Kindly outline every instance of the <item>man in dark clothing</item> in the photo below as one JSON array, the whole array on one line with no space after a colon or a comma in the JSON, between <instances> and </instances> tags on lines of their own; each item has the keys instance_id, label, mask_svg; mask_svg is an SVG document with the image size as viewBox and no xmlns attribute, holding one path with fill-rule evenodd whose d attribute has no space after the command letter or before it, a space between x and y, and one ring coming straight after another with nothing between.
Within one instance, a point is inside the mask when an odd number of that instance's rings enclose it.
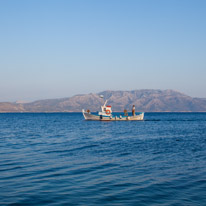
<instances>
[{"instance_id":1,"label":"man in dark clothing","mask_svg":"<svg viewBox=\"0 0 206 206\"><path fill-rule=\"evenodd\" d=\"M135 105L133 105L132 110L132 115L135 116Z\"/></svg>"}]
</instances>

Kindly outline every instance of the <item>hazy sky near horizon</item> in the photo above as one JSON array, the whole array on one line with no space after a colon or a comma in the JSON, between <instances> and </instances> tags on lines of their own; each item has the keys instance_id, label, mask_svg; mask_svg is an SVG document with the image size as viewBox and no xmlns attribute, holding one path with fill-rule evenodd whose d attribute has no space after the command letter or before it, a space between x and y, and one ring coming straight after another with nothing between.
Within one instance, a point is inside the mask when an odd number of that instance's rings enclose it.
<instances>
[{"instance_id":1,"label":"hazy sky near horizon","mask_svg":"<svg viewBox=\"0 0 206 206\"><path fill-rule=\"evenodd\" d=\"M102 1L88 0L0 0L0 101L14 101L19 100L30 101L42 99L68 97L73 95L110 90L161 89L173 89L194 97L206 97L206 0L106 0Z\"/></svg>"}]
</instances>

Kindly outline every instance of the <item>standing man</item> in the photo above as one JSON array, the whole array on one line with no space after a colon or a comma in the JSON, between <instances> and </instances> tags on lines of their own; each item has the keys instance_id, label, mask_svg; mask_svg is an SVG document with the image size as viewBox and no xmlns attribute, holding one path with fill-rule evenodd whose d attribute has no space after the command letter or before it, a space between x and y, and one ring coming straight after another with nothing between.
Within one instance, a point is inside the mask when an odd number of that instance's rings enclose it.
<instances>
[{"instance_id":1,"label":"standing man","mask_svg":"<svg viewBox=\"0 0 206 206\"><path fill-rule=\"evenodd\" d=\"M135 105L133 105L132 110L132 115L135 116Z\"/></svg>"}]
</instances>

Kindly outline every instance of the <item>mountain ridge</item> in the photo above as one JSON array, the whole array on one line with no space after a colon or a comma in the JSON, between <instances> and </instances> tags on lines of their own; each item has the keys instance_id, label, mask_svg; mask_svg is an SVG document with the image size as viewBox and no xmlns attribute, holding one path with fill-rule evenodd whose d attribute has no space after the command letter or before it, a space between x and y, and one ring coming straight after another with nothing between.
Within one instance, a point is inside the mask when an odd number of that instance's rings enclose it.
<instances>
[{"instance_id":1,"label":"mountain ridge","mask_svg":"<svg viewBox=\"0 0 206 206\"><path fill-rule=\"evenodd\" d=\"M10 102L0 102L0 113L7 112L81 112L82 109L89 109L92 111L98 111L100 107L103 103L103 100L98 96L103 95L104 99L108 99L108 104L112 104L112 111L122 111L126 108L129 112L133 104L136 106L136 111L151 112L206 112L206 98L194 98L177 91L171 90L172 89L165 90L145 89L140 90L136 90L126 91L120 90L116 91L112 90L108 90L97 93L81 94L75 95L71 97L65 98L51 99L39 100L28 103L18 102L14 103Z\"/></svg>"}]
</instances>

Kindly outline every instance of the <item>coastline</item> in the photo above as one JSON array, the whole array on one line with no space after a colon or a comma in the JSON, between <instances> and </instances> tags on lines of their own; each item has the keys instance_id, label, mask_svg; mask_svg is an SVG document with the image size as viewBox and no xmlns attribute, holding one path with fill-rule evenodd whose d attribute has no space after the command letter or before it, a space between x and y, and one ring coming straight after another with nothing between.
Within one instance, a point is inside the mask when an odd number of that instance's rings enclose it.
<instances>
[{"instance_id":1,"label":"coastline","mask_svg":"<svg viewBox=\"0 0 206 206\"><path fill-rule=\"evenodd\" d=\"M76 112L76 111L63 112L59 111L52 111L36 112L25 111L23 112L14 112L10 111L2 112L0 110L0 114L62 114L60 113L65 114L80 114L83 112L79 111ZM146 113L206 113L206 111L145 111L147 112L143 112ZM123 111L115 111L112 113L123 113ZM137 112L135 113L141 113L141 111ZM91 111L95 113L97 111Z\"/></svg>"}]
</instances>

